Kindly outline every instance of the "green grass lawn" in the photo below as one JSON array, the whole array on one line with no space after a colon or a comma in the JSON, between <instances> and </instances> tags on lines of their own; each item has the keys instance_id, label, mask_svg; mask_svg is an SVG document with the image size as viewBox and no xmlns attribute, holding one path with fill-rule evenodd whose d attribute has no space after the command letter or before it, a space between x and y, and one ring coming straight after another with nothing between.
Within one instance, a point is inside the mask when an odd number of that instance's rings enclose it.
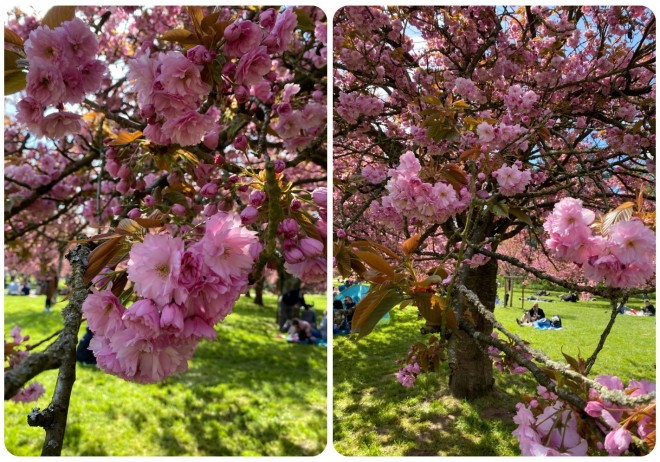
<instances>
[{"instance_id":1,"label":"green grass lawn","mask_svg":"<svg viewBox=\"0 0 660 462\"><path fill-rule=\"evenodd\" d=\"M530 373L522 375L506 375L495 371L496 389L491 395L470 403L450 397L447 385L448 371L447 364L441 365L441 372L420 375L412 388L405 388L394 378L399 367L393 361L403 358L410 345L422 339L419 330L424 321L417 319L416 310L410 307L401 311L393 310L391 324L377 329L357 344L347 337L335 337L333 350L334 372L334 443L338 452L347 456L423 456L428 455L511 456L520 454L516 439L510 434L516 427L512 420L520 396L534 392L536 383ZM530 342L532 347L544 350L554 359L563 360L561 350L576 357L579 350L584 358L591 355L610 316L609 301L539 303L548 317L559 313L565 327L557 331L541 331L518 326L515 321L522 313L519 290L514 296L514 308L496 307L496 315L507 328ZM656 380L655 364L656 348L655 317L619 316L589 376L608 374L620 375L626 384L630 378ZM636 308L643 305L641 298L629 301L628 306ZM532 302L525 301L525 309L531 308Z\"/></svg>"},{"instance_id":2,"label":"green grass lawn","mask_svg":"<svg viewBox=\"0 0 660 462\"><path fill-rule=\"evenodd\" d=\"M276 297L264 295L265 308L254 305L249 297L240 299L232 314L217 327L218 341L202 341L187 372L155 385L134 384L106 374L94 367L78 367L69 413L63 453L68 456L227 456L231 455L272 456L317 455L326 447L327 411L327 351L324 347L290 344L277 336ZM16 456L36 456L40 454L45 432L40 428L29 427L25 421L32 407L46 408L54 388L57 370L42 373L37 379L47 390L37 402L24 404L5 400L5 447ZM62 303L56 305L52 313L43 313L44 297L15 297L5 297L5 337L14 325L23 326L23 333L31 336L30 342L37 342L60 328ZM305 296L314 304L320 319L326 303L326 296Z\"/></svg>"}]
</instances>

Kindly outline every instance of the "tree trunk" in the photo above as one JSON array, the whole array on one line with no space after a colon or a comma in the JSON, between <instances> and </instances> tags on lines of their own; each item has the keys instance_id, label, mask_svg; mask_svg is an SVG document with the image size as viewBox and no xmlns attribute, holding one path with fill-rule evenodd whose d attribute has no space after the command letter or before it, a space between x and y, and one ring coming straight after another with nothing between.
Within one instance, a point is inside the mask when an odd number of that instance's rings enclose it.
<instances>
[{"instance_id":1,"label":"tree trunk","mask_svg":"<svg viewBox=\"0 0 660 462\"><path fill-rule=\"evenodd\" d=\"M494 383L492 363L487 353L470 338L465 332L460 331L450 343L450 364L451 370L449 384L452 395L458 398L471 400L488 394L492 389ZM495 306L495 298L497 291L497 261L492 259L485 264L474 269L470 268L467 272L464 283L467 289L473 291L488 310L493 311ZM466 306L464 313L471 317L475 320L477 330L488 335L492 334L492 326L486 322L476 309Z\"/></svg>"},{"instance_id":2,"label":"tree trunk","mask_svg":"<svg viewBox=\"0 0 660 462\"><path fill-rule=\"evenodd\" d=\"M254 288L255 292L254 302L256 305L263 306L263 296L264 282L264 278L262 277L256 284Z\"/></svg>"}]
</instances>

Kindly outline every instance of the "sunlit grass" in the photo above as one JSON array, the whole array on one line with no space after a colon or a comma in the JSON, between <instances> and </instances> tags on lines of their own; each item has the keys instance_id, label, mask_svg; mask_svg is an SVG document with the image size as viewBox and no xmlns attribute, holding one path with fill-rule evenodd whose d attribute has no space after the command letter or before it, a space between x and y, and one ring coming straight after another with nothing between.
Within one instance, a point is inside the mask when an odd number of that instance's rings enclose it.
<instances>
[{"instance_id":1,"label":"sunlit grass","mask_svg":"<svg viewBox=\"0 0 660 462\"><path fill-rule=\"evenodd\" d=\"M158 456L221 456L238 455L273 456L316 455L326 446L326 413L327 351L325 347L291 344L277 336L275 296L264 296L265 307L255 306L249 298L241 298L230 316L218 328L218 341L202 341L187 372L155 385L139 385L108 375L94 367L78 367L69 413L63 455ZM57 371L47 371L37 378L48 391L37 402L26 404L5 401L5 446L14 455L35 456L40 454L45 431L27 426L26 417L33 407L47 407L54 388ZM43 313L44 297L5 297L5 336L14 325L23 326L23 333L32 336L28 343L40 341L61 327L61 303L50 313ZM325 296L305 296L314 304L320 318L326 303Z\"/></svg>"},{"instance_id":2,"label":"sunlit grass","mask_svg":"<svg viewBox=\"0 0 660 462\"><path fill-rule=\"evenodd\" d=\"M412 389L402 387L394 377L398 367L394 361L403 357L409 346L422 338L418 331L424 321L418 321L415 308L408 308L402 311L394 310L391 324L378 328L357 344L347 337L334 338L334 438L336 451L348 456L470 455L475 456L498 456L519 455L517 440L510 434L516 427L512 420L520 395L534 393L536 384L529 372L521 376L495 373L496 391L490 395L470 403L450 397L447 385L448 367L442 364L440 372L420 375ZM579 352L586 358L591 355L610 316L609 301L568 303L564 302L540 303L548 317L559 313L565 327L557 331L541 331L518 326L514 320L522 315L520 292L514 294L514 308L496 307L496 315L506 327L530 342L532 347L544 350L554 359L563 359L561 350L575 357ZM619 316L611 333L592 370L591 377L601 374L617 374L626 382L631 378L644 378L655 382L655 317ZM641 297L627 303L631 307L643 306ZM532 302L526 301L525 308L529 310Z\"/></svg>"}]
</instances>

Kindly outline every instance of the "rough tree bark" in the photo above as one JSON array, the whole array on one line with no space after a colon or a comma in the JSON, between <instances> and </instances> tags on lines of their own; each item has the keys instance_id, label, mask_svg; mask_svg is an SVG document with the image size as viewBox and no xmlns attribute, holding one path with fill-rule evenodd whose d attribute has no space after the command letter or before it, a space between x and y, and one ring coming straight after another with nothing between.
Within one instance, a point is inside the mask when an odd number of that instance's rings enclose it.
<instances>
[{"instance_id":1,"label":"rough tree bark","mask_svg":"<svg viewBox=\"0 0 660 462\"><path fill-rule=\"evenodd\" d=\"M491 391L494 383L492 362L483 347L479 346L466 332L459 330L458 335L454 334L454 339L450 343L450 371L449 385L452 395L458 398L471 400L483 396ZM477 295L484 306L490 311L494 310L495 296L497 292L497 271L498 267L496 259L491 259L485 264L476 268L471 268L467 271L463 284ZM474 320L476 330L487 335L492 334L492 325L481 316L477 310L462 301L460 295L456 295L462 305L464 316Z\"/></svg>"},{"instance_id":2,"label":"rough tree bark","mask_svg":"<svg viewBox=\"0 0 660 462\"><path fill-rule=\"evenodd\" d=\"M61 455L71 393L76 376L76 348L78 341L78 332L80 327L82 315L82 305L88 293L89 284L83 282L90 251L88 246L79 244L70 251L67 255L72 267L72 273L70 285L72 290L68 305L62 311L64 326L62 332L55 343L60 354L61 363L55 388L51 402L47 408L41 411L36 407L28 416L28 425L33 426L40 426L46 430L46 435L42 449L42 456L57 456ZM5 383L7 380L7 374L5 374Z\"/></svg>"},{"instance_id":3,"label":"rough tree bark","mask_svg":"<svg viewBox=\"0 0 660 462\"><path fill-rule=\"evenodd\" d=\"M264 282L264 278L261 278L256 284L254 288L255 289L255 293L254 302L256 305L263 306L263 296Z\"/></svg>"}]
</instances>

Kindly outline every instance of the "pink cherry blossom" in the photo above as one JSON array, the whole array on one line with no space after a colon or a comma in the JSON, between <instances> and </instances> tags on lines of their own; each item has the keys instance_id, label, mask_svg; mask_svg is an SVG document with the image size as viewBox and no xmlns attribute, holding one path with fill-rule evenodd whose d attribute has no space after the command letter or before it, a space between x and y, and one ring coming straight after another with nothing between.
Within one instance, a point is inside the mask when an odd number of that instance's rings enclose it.
<instances>
[{"instance_id":1,"label":"pink cherry blossom","mask_svg":"<svg viewBox=\"0 0 660 462\"><path fill-rule=\"evenodd\" d=\"M157 235L147 234L142 243L136 243L132 246L128 263L128 279L134 283L134 290L140 296L152 299L156 304L161 305L169 303L173 292L177 286L180 270L181 260L183 252L183 241L179 238L173 238L167 235Z\"/></svg>"}]
</instances>

